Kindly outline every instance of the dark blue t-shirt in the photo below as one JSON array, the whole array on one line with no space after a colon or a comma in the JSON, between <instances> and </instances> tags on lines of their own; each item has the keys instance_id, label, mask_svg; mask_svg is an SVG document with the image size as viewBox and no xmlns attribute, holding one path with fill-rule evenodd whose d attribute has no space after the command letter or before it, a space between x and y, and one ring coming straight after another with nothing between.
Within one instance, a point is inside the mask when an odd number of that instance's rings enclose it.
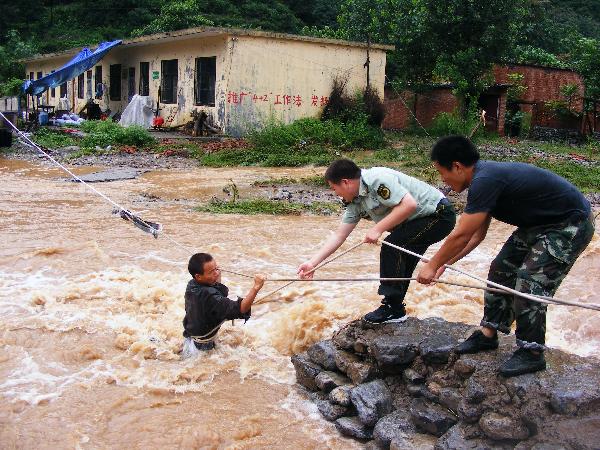
<instances>
[{"instance_id":1,"label":"dark blue t-shirt","mask_svg":"<svg viewBox=\"0 0 600 450\"><path fill-rule=\"evenodd\" d=\"M475 165L473 178L469 189L465 211L470 214L488 212L495 219L520 227L527 227L559 223L569 220L582 220L589 216L591 210L589 203L577 188L565 179L550 171L524 163L510 162L478 161Z\"/></svg>"}]
</instances>

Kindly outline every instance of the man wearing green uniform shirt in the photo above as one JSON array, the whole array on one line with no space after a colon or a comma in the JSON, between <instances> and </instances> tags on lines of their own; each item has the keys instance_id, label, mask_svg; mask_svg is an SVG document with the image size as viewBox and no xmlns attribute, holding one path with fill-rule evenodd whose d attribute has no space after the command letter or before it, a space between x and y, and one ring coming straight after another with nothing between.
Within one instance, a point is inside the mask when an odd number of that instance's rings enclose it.
<instances>
[{"instance_id":1,"label":"man wearing green uniform shirt","mask_svg":"<svg viewBox=\"0 0 600 450\"><path fill-rule=\"evenodd\" d=\"M338 249L354 229L361 218L369 219L376 223L369 229L364 239L365 243L376 243L384 232L390 232L385 241L404 247L416 253L424 253L430 245L443 239L448 235L455 225L456 217L453 207L441 192L426 183L392 169L380 167L361 170L353 161L346 159L339 159L331 164L325 174L325 178L332 190L343 199L346 205L346 210L336 231L313 257L299 266L298 273L302 279L311 279L314 274L313 269ZM373 323L400 322L406 319L404 300L410 281L381 281L378 292L383 297L381 306L364 317L365 321ZM381 249L380 258L380 278L410 278L418 262L417 258L384 245Z\"/></svg>"}]
</instances>

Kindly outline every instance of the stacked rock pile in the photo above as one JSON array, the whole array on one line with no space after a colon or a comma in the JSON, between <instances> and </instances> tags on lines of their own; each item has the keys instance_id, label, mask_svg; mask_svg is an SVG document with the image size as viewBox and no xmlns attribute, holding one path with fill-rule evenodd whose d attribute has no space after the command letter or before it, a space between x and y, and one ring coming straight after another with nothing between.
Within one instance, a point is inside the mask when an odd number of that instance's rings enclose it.
<instances>
[{"instance_id":1,"label":"stacked rock pile","mask_svg":"<svg viewBox=\"0 0 600 450\"><path fill-rule=\"evenodd\" d=\"M407 449L412 448L459 449L600 449L600 361L593 358L583 358L556 350L546 351L548 366L546 371L506 379L497 374L497 367L515 351L514 337L501 337L499 350L470 355L458 355L454 353L455 346L473 331L474 327L433 318L424 320L409 318L406 322L398 324L370 325L360 321L351 322L331 339L316 343L305 352L292 357L298 383L312 392L311 396L324 418L333 422L342 434L365 441L375 448Z\"/></svg>"}]
</instances>

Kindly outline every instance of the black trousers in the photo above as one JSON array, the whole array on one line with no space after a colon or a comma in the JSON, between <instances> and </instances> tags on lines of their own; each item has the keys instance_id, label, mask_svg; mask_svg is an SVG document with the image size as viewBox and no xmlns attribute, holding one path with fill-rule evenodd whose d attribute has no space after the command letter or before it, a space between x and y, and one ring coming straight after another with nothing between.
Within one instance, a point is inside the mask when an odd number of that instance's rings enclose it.
<instances>
[{"instance_id":1,"label":"black trousers","mask_svg":"<svg viewBox=\"0 0 600 450\"><path fill-rule=\"evenodd\" d=\"M429 246L444 239L454 228L456 221L456 214L450 202L444 197L437 206L436 212L428 216L401 223L390 232L385 241L402 247L419 254L425 253ZM380 255L380 278L410 278L420 258L418 258L386 245L382 244ZM404 300L410 281L382 281L378 290L379 294L384 296L384 302L393 306L400 306Z\"/></svg>"}]
</instances>

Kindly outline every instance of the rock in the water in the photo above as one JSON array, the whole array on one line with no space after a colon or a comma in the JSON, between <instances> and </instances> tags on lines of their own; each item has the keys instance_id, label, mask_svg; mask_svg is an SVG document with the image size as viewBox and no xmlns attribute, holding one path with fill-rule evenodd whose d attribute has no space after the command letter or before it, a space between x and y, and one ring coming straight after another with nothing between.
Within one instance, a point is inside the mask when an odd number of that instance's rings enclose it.
<instances>
[{"instance_id":1,"label":"rock in the water","mask_svg":"<svg viewBox=\"0 0 600 450\"><path fill-rule=\"evenodd\" d=\"M132 179L136 178L140 175L141 171L139 170L127 168L114 168L104 171L96 172L84 175L80 175L79 178L83 181L88 183L103 182L108 182L115 181ZM69 181L78 181L72 179Z\"/></svg>"},{"instance_id":2,"label":"rock in the water","mask_svg":"<svg viewBox=\"0 0 600 450\"><path fill-rule=\"evenodd\" d=\"M441 436L451 427L457 423L458 419L446 409L439 405L419 399L416 399L411 406L410 411L413 422L419 429L435 436Z\"/></svg>"},{"instance_id":3,"label":"rock in the water","mask_svg":"<svg viewBox=\"0 0 600 450\"><path fill-rule=\"evenodd\" d=\"M388 387L382 380L377 380L360 385L351 390L351 400L358 413L359 420L364 424L370 427L374 426L380 418L388 414L393 411L392 397Z\"/></svg>"},{"instance_id":4,"label":"rock in the water","mask_svg":"<svg viewBox=\"0 0 600 450\"><path fill-rule=\"evenodd\" d=\"M317 407L325 419L329 421L334 421L341 417L346 416L349 412L349 407L333 404L326 400L322 400L317 402Z\"/></svg>"},{"instance_id":5,"label":"rock in the water","mask_svg":"<svg viewBox=\"0 0 600 450\"><path fill-rule=\"evenodd\" d=\"M373 431L373 437L381 447L388 448L392 440L405 438L408 435L414 434L416 431L415 425L411 422L409 414L405 411L398 410L385 416L378 421Z\"/></svg>"},{"instance_id":6,"label":"rock in the water","mask_svg":"<svg viewBox=\"0 0 600 450\"><path fill-rule=\"evenodd\" d=\"M345 385L350 384L350 380L342 375L334 372L327 371L323 371L318 374L315 378L315 383L319 389L320 389L324 392L328 393L335 388Z\"/></svg>"},{"instance_id":7,"label":"rock in the water","mask_svg":"<svg viewBox=\"0 0 600 450\"><path fill-rule=\"evenodd\" d=\"M520 420L498 414L494 412L486 412L479 421L479 426L486 436L494 440L523 440L528 438L530 434L528 429Z\"/></svg>"},{"instance_id":8,"label":"rock in the water","mask_svg":"<svg viewBox=\"0 0 600 450\"><path fill-rule=\"evenodd\" d=\"M474 327L440 320L410 318L401 324L369 325L359 321L351 322L332 338L333 342L324 342L311 348L310 354L297 355L292 358L297 374L298 382L313 390L320 388L331 392L316 391L311 398L315 403L319 402L322 413L331 420L345 408L345 417L337 418L346 434L364 439L374 432L379 446L401 449L430 448L436 439L438 450L471 449L557 450L562 449L600 450L600 364L594 358L584 358L554 349L546 350L547 370L510 378L498 376L498 367L510 357L515 347L514 337L501 337L498 350L457 356L448 344L470 335ZM392 417L402 417L408 410L415 428L431 434L411 431L403 425L393 424ZM337 369L347 375L356 385L339 386L340 380L349 381L334 370L325 371L322 365L332 366L332 356ZM405 433L392 436L399 428L406 429ZM351 420L346 416L357 415Z\"/></svg>"},{"instance_id":9,"label":"rock in the water","mask_svg":"<svg viewBox=\"0 0 600 450\"><path fill-rule=\"evenodd\" d=\"M309 360L307 353L300 353L302 354L293 355L291 359L296 372L296 379L298 383L310 390L315 391L319 389L315 381L316 376L322 371L322 368Z\"/></svg>"},{"instance_id":10,"label":"rock in the water","mask_svg":"<svg viewBox=\"0 0 600 450\"><path fill-rule=\"evenodd\" d=\"M319 365L325 369L331 371L338 369L335 362L335 357L336 349L333 344L332 340L324 340L316 343L310 347L307 351L311 361Z\"/></svg>"},{"instance_id":11,"label":"rock in the water","mask_svg":"<svg viewBox=\"0 0 600 450\"><path fill-rule=\"evenodd\" d=\"M372 430L359 421L356 417L343 417L336 420L335 423L336 428L344 435L353 437L359 439L372 439Z\"/></svg>"},{"instance_id":12,"label":"rock in the water","mask_svg":"<svg viewBox=\"0 0 600 450\"><path fill-rule=\"evenodd\" d=\"M329 400L333 403L344 406L348 406L351 405L351 401L350 394L353 386L347 385L345 386L341 386L332 390L329 394Z\"/></svg>"}]
</instances>

